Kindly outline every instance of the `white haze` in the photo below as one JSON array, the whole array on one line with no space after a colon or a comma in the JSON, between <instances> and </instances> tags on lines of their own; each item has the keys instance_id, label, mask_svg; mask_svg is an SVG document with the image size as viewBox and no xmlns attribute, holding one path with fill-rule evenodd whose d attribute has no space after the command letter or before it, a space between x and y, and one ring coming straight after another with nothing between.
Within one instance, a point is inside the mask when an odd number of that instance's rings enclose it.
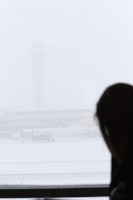
<instances>
[{"instance_id":1,"label":"white haze","mask_svg":"<svg viewBox=\"0 0 133 200\"><path fill-rule=\"evenodd\" d=\"M1 184L44 184L54 184L72 184L109 183L110 163L110 158L109 153L100 138L98 131L93 131L95 127L88 127L90 116L100 95L108 85L118 82L124 82L133 83L133 25L132 21L133 17L133 0L0 0L0 116L4 110L13 111L38 111L53 110L41 113L32 112L24 113L17 113L12 112L4 118L0 118L0 155L1 161L0 166ZM54 141L47 141L47 136L48 129L56 132ZM58 179L55 175L56 172L62 173L62 179ZM79 112L71 110L81 110L79 113L82 120L73 114ZM89 115L81 116L84 108ZM62 138L56 133L62 128ZM79 135L77 132L78 127L83 129ZM75 127L77 135L72 135ZM36 141L37 136L42 138ZM51 166L51 161L56 163ZM66 171L69 176L64 176ZM77 175L73 174L76 170ZM43 133L41 136L40 129ZM44 179L48 176L48 180Z\"/></svg>"},{"instance_id":2,"label":"white haze","mask_svg":"<svg viewBox=\"0 0 133 200\"><path fill-rule=\"evenodd\" d=\"M132 0L53 0L1 0L0 3L0 108L15 110L43 110L84 109L93 108L99 96L107 85L117 82L125 82L132 83L133 59L132 53L133 51L133 14L132 10L133 4Z\"/></svg>"}]
</instances>

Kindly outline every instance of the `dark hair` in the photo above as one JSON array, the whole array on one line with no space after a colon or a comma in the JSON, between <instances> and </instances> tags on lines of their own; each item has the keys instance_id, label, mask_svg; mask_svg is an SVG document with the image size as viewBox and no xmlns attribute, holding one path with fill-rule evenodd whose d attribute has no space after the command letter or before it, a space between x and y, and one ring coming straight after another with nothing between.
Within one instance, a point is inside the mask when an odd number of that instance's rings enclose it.
<instances>
[{"instance_id":1,"label":"dark hair","mask_svg":"<svg viewBox=\"0 0 133 200\"><path fill-rule=\"evenodd\" d=\"M104 92L100 98L97 104L96 113L96 115L98 118L101 131L107 145L111 151L113 156L118 158L121 159L127 151L131 149L133 145L133 86L125 83L118 83L108 87Z\"/></svg>"}]
</instances>

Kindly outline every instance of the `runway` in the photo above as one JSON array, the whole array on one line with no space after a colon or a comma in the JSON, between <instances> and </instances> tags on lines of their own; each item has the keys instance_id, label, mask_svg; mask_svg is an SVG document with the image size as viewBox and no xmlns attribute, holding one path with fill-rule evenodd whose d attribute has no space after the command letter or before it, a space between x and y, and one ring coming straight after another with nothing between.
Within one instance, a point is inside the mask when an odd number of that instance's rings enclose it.
<instances>
[{"instance_id":1,"label":"runway","mask_svg":"<svg viewBox=\"0 0 133 200\"><path fill-rule=\"evenodd\" d=\"M85 139L79 138L75 140L71 138L59 139L56 141L51 142L31 141L24 141L26 142L18 141L4 140L0 142L0 185L11 185L45 185L49 186L64 185L80 185L99 184L103 183L104 184L109 183L110 162L110 158L109 153L106 148L101 137L97 138L89 138Z\"/></svg>"}]
</instances>

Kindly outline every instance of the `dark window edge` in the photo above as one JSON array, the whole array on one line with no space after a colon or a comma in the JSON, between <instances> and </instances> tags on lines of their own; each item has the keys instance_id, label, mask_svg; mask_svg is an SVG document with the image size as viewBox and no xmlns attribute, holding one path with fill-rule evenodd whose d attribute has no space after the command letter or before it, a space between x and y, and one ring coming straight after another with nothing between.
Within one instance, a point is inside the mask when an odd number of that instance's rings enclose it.
<instances>
[{"instance_id":1,"label":"dark window edge","mask_svg":"<svg viewBox=\"0 0 133 200\"><path fill-rule=\"evenodd\" d=\"M85 187L81 186L76 187L72 186L73 187L66 186L68 187L63 186L55 187L31 187L30 189L29 185L26 189L26 186L21 188L16 186L17 187L9 187L4 186L0 187L0 198L42 198L65 197L98 197L109 196L109 186L107 185L94 185L92 186L87 186Z\"/></svg>"}]
</instances>

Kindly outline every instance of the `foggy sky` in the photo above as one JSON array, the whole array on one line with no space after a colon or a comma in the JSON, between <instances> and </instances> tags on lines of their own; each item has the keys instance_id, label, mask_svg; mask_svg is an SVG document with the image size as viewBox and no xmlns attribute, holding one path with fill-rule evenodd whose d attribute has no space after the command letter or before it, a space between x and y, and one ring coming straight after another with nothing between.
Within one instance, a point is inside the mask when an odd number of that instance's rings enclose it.
<instances>
[{"instance_id":1,"label":"foggy sky","mask_svg":"<svg viewBox=\"0 0 133 200\"><path fill-rule=\"evenodd\" d=\"M106 86L115 82L125 82L132 83L133 65L133 25L132 21L133 17L133 11L132 13L133 4L132 0L46 0L1 0L0 3L0 96L0 108L10 108L14 110L35 110L35 101L42 104L41 109L87 109L94 106L99 96ZM36 78L41 76L44 78L41 83L37 82ZM42 70L43 73L35 77L37 73L36 68ZM42 90L39 94L38 89L41 84ZM39 95L41 95L41 101L39 101ZM35 93L38 98L35 100Z\"/></svg>"}]
</instances>

